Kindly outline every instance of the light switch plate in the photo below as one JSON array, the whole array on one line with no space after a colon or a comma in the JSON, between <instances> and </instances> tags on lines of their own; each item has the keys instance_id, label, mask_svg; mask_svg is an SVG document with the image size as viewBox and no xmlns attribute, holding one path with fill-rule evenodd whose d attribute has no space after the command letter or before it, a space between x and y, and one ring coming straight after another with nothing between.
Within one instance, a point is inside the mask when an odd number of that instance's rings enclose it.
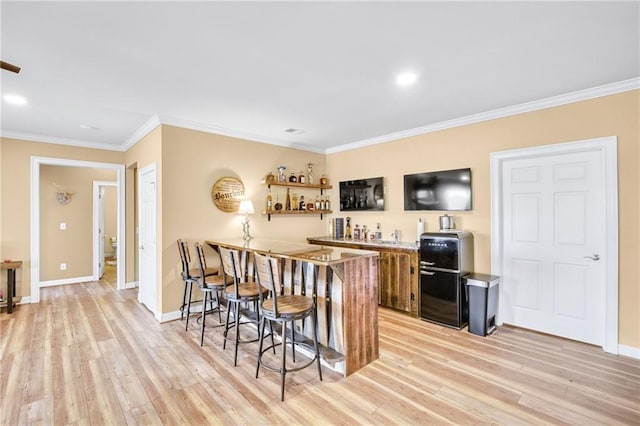
<instances>
[{"instance_id":1,"label":"light switch plate","mask_svg":"<svg viewBox=\"0 0 640 426\"><path fill-rule=\"evenodd\" d=\"M66 230L66 223L62 222L61 222L59 226L60 228L60 230Z\"/></svg>"}]
</instances>

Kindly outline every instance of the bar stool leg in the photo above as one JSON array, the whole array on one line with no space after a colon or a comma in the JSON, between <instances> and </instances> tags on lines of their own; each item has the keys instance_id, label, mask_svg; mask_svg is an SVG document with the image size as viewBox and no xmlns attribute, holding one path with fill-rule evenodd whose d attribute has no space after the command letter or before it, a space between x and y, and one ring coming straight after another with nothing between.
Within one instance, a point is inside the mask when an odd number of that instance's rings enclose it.
<instances>
[{"instance_id":1,"label":"bar stool leg","mask_svg":"<svg viewBox=\"0 0 640 426\"><path fill-rule=\"evenodd\" d=\"M225 330L223 336L224 336L223 345L223 350L226 349L226 344L229 326L229 322L231 307L231 303L228 299L227 304L227 309L225 326Z\"/></svg>"},{"instance_id":2,"label":"bar stool leg","mask_svg":"<svg viewBox=\"0 0 640 426\"><path fill-rule=\"evenodd\" d=\"M190 312L190 307L191 303L192 293L193 282L189 280L188 285L189 289L188 290L188 299L186 302L187 311L186 316L186 320L185 331L189 330L188 329ZM186 292L186 288L185 286L185 290ZM184 314L184 310L183 308L183 312Z\"/></svg>"},{"instance_id":3,"label":"bar stool leg","mask_svg":"<svg viewBox=\"0 0 640 426\"><path fill-rule=\"evenodd\" d=\"M322 377L321 364L318 343L317 320L317 309L314 303L313 316L312 320L313 322L313 327L314 343L315 353L317 365L320 381L322 381Z\"/></svg>"},{"instance_id":4,"label":"bar stool leg","mask_svg":"<svg viewBox=\"0 0 640 426\"><path fill-rule=\"evenodd\" d=\"M209 293L210 292L204 292L204 295L202 305L202 313L201 320L202 318L201 327L200 346L203 346L204 334L205 329L206 309L206 304Z\"/></svg>"},{"instance_id":5,"label":"bar stool leg","mask_svg":"<svg viewBox=\"0 0 640 426\"><path fill-rule=\"evenodd\" d=\"M235 302L234 305L235 305L234 309L235 325L235 338L234 361L234 367L237 366L237 359L238 349L240 337L240 331L239 327L240 323L239 306L239 302Z\"/></svg>"},{"instance_id":6,"label":"bar stool leg","mask_svg":"<svg viewBox=\"0 0 640 426\"><path fill-rule=\"evenodd\" d=\"M282 346L283 344L282 351L281 377L281 401L284 401L285 380L286 370L286 327L287 321L283 321L282 326L282 339L283 337Z\"/></svg>"},{"instance_id":7,"label":"bar stool leg","mask_svg":"<svg viewBox=\"0 0 640 426\"><path fill-rule=\"evenodd\" d=\"M258 329L260 335L259 336L259 344L257 364L256 371L256 376L254 377L258 378L259 374L260 365L262 356L263 343L264 337L264 333L266 325L265 322L266 321L264 316L263 316L259 324ZM271 327L271 322L270 324L270 329ZM273 335L272 338L273 340ZM274 350L275 352L275 347Z\"/></svg>"}]
</instances>

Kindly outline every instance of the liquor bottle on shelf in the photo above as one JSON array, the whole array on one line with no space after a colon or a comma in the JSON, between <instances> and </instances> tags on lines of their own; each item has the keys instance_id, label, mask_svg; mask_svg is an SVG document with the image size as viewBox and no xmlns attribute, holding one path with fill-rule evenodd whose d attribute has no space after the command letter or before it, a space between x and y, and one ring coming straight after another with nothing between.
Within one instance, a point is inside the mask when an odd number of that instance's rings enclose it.
<instances>
[{"instance_id":1,"label":"liquor bottle on shelf","mask_svg":"<svg viewBox=\"0 0 640 426\"><path fill-rule=\"evenodd\" d=\"M306 210L306 205L304 197L304 195L302 195L300 196L299 205L299 210L304 211Z\"/></svg>"},{"instance_id":2,"label":"liquor bottle on shelf","mask_svg":"<svg viewBox=\"0 0 640 426\"><path fill-rule=\"evenodd\" d=\"M286 170L286 167L282 165L278 167L279 174L278 175L278 182L286 182L287 180L284 170Z\"/></svg>"},{"instance_id":3,"label":"liquor bottle on shelf","mask_svg":"<svg viewBox=\"0 0 640 426\"><path fill-rule=\"evenodd\" d=\"M359 240L360 238L360 229L358 224L355 224L353 231L353 239L355 240Z\"/></svg>"},{"instance_id":4,"label":"liquor bottle on shelf","mask_svg":"<svg viewBox=\"0 0 640 426\"><path fill-rule=\"evenodd\" d=\"M366 241L367 239L368 241L369 233L369 232L366 226L367 225L363 225L361 232L361 238Z\"/></svg>"},{"instance_id":5,"label":"liquor bottle on shelf","mask_svg":"<svg viewBox=\"0 0 640 426\"><path fill-rule=\"evenodd\" d=\"M267 211L271 211L273 208L273 201L271 191L272 190L268 189L266 200L266 209Z\"/></svg>"},{"instance_id":6,"label":"liquor bottle on shelf","mask_svg":"<svg viewBox=\"0 0 640 426\"><path fill-rule=\"evenodd\" d=\"M345 231L345 239L350 239L352 238L351 225L350 223L351 219L350 217L346 217L345 220L346 220Z\"/></svg>"},{"instance_id":7,"label":"liquor bottle on shelf","mask_svg":"<svg viewBox=\"0 0 640 426\"><path fill-rule=\"evenodd\" d=\"M292 210L298 210L299 205L298 202L298 198L297 193L294 192L292 196L291 202L292 204Z\"/></svg>"},{"instance_id":8,"label":"liquor bottle on shelf","mask_svg":"<svg viewBox=\"0 0 640 426\"><path fill-rule=\"evenodd\" d=\"M298 183L304 184L305 182L306 184L306 177L302 170L300 172L298 178Z\"/></svg>"},{"instance_id":9,"label":"liquor bottle on shelf","mask_svg":"<svg viewBox=\"0 0 640 426\"><path fill-rule=\"evenodd\" d=\"M321 210L320 196L318 195L315 200L315 210L317 211Z\"/></svg>"},{"instance_id":10,"label":"liquor bottle on shelf","mask_svg":"<svg viewBox=\"0 0 640 426\"><path fill-rule=\"evenodd\" d=\"M331 211L329 195L327 195L325 199L325 210L329 211L330 209Z\"/></svg>"},{"instance_id":11,"label":"liquor bottle on shelf","mask_svg":"<svg viewBox=\"0 0 640 426\"><path fill-rule=\"evenodd\" d=\"M289 182L292 183L297 183L297 177L294 172L292 172L290 177L289 178Z\"/></svg>"},{"instance_id":12,"label":"liquor bottle on shelf","mask_svg":"<svg viewBox=\"0 0 640 426\"><path fill-rule=\"evenodd\" d=\"M381 224L379 223L377 223L375 233L375 240L379 240L378 241L382 239L382 235Z\"/></svg>"},{"instance_id":13,"label":"liquor bottle on shelf","mask_svg":"<svg viewBox=\"0 0 640 426\"><path fill-rule=\"evenodd\" d=\"M290 211L291 209L291 201L290 192L290 188L287 188L286 196L285 209L286 211Z\"/></svg>"}]
</instances>

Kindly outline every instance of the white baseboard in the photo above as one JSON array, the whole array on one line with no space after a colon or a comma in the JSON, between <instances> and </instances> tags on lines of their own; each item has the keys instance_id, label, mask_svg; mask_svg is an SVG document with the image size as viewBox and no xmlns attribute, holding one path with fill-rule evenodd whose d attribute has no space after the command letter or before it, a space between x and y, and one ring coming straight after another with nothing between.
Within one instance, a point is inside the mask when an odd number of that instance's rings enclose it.
<instances>
[{"instance_id":1,"label":"white baseboard","mask_svg":"<svg viewBox=\"0 0 640 426\"><path fill-rule=\"evenodd\" d=\"M162 323L172 321L179 319L180 319L181 314L181 310L171 312L162 314L160 314L159 322Z\"/></svg>"},{"instance_id":2,"label":"white baseboard","mask_svg":"<svg viewBox=\"0 0 640 426\"><path fill-rule=\"evenodd\" d=\"M83 277L78 277L65 279L55 280L44 281L40 281L39 286L40 288L60 285L75 284L89 282L94 281L93 276L85 276Z\"/></svg>"},{"instance_id":3,"label":"white baseboard","mask_svg":"<svg viewBox=\"0 0 640 426\"><path fill-rule=\"evenodd\" d=\"M138 287L138 282L136 281L134 282L129 282L125 283L124 289L130 289Z\"/></svg>"},{"instance_id":4,"label":"white baseboard","mask_svg":"<svg viewBox=\"0 0 640 426\"><path fill-rule=\"evenodd\" d=\"M637 359L640 359L640 348L630 346L622 345L618 345L618 354L621 355Z\"/></svg>"},{"instance_id":5,"label":"white baseboard","mask_svg":"<svg viewBox=\"0 0 640 426\"><path fill-rule=\"evenodd\" d=\"M16 305L29 304L31 303L31 296L25 296L21 298L20 302L16 303Z\"/></svg>"}]
</instances>

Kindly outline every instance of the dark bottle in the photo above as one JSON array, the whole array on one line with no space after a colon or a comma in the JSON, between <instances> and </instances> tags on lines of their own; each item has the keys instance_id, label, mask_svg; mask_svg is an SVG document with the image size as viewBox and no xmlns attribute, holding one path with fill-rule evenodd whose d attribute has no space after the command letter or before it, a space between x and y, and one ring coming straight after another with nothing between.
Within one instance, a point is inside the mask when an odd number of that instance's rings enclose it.
<instances>
[{"instance_id":1,"label":"dark bottle","mask_svg":"<svg viewBox=\"0 0 640 426\"><path fill-rule=\"evenodd\" d=\"M285 210L290 211L291 209L291 203L290 192L290 188L287 188L286 199L285 206Z\"/></svg>"},{"instance_id":2,"label":"dark bottle","mask_svg":"<svg viewBox=\"0 0 640 426\"><path fill-rule=\"evenodd\" d=\"M297 178L295 174L295 173L292 172L290 177L289 178L289 182L292 183L297 183Z\"/></svg>"}]
</instances>

